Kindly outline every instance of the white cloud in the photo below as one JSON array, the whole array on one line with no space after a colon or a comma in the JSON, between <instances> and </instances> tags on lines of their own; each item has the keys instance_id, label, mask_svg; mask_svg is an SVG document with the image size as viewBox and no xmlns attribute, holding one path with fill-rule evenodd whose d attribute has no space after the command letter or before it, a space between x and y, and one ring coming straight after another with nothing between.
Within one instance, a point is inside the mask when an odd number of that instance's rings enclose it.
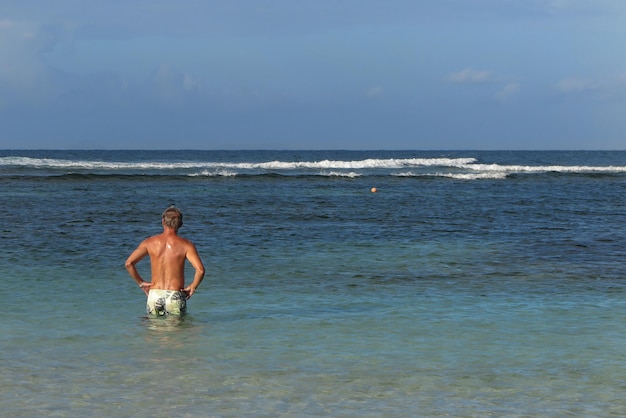
<instances>
[{"instance_id":1,"label":"white cloud","mask_svg":"<svg viewBox=\"0 0 626 418\"><path fill-rule=\"evenodd\" d=\"M183 87L185 91L197 91L199 88L200 83L197 79L186 73L185 73L183 77Z\"/></svg>"},{"instance_id":2,"label":"white cloud","mask_svg":"<svg viewBox=\"0 0 626 418\"><path fill-rule=\"evenodd\" d=\"M471 68L467 68L460 71L448 75L445 80L451 83L459 84L472 85L482 84L492 86L500 86L500 89L492 96L495 100L502 101L506 101L510 99L518 93L520 89L520 84L515 78L515 77L499 75L491 71L483 70L475 70Z\"/></svg>"},{"instance_id":3,"label":"white cloud","mask_svg":"<svg viewBox=\"0 0 626 418\"><path fill-rule=\"evenodd\" d=\"M0 21L0 63L3 68L14 59L18 54L25 55L31 55L31 52L22 51L28 46L25 45L26 41L32 37L32 29L31 25L15 21L5 19Z\"/></svg>"},{"instance_id":4,"label":"white cloud","mask_svg":"<svg viewBox=\"0 0 626 418\"><path fill-rule=\"evenodd\" d=\"M597 83L591 80L587 79L572 77L560 80L556 85L557 90L563 93L573 93L593 91L597 89L598 87Z\"/></svg>"},{"instance_id":5,"label":"white cloud","mask_svg":"<svg viewBox=\"0 0 626 418\"><path fill-rule=\"evenodd\" d=\"M567 12L591 14L604 13L613 13L623 11L623 1L607 0L594 0L593 2L586 0L535 0L536 6L539 9L545 9L549 11L560 12Z\"/></svg>"},{"instance_id":6,"label":"white cloud","mask_svg":"<svg viewBox=\"0 0 626 418\"><path fill-rule=\"evenodd\" d=\"M41 92L45 78L45 70L37 40L37 26L31 23L5 19L0 21L0 94L6 95L10 92L21 92L27 96L32 96L37 91Z\"/></svg>"},{"instance_id":7,"label":"white cloud","mask_svg":"<svg viewBox=\"0 0 626 418\"><path fill-rule=\"evenodd\" d=\"M458 72L450 74L446 78L449 82L458 83L465 83L472 84L494 82L494 77L493 73L489 71L479 70L475 70L470 68L466 68Z\"/></svg>"},{"instance_id":8,"label":"white cloud","mask_svg":"<svg viewBox=\"0 0 626 418\"><path fill-rule=\"evenodd\" d=\"M568 96L576 95L576 97L583 96L596 101L617 101L622 102L626 100L626 73L622 73L602 78L594 78L568 77L560 80L554 86L554 90L563 95Z\"/></svg>"},{"instance_id":9,"label":"white cloud","mask_svg":"<svg viewBox=\"0 0 626 418\"><path fill-rule=\"evenodd\" d=\"M199 90L199 81L190 75L180 71L171 65L167 64L162 64L156 71L154 75L153 82L157 95L164 103L177 105L182 103L186 95Z\"/></svg>"},{"instance_id":10,"label":"white cloud","mask_svg":"<svg viewBox=\"0 0 626 418\"><path fill-rule=\"evenodd\" d=\"M10 20L6 19L2 19L1 21L0 19L0 29L3 30L10 29L14 26L14 22Z\"/></svg>"},{"instance_id":11,"label":"white cloud","mask_svg":"<svg viewBox=\"0 0 626 418\"><path fill-rule=\"evenodd\" d=\"M503 101L508 100L514 96L519 92L520 88L520 84L516 82L512 82L504 85L504 87L493 96L498 100Z\"/></svg>"},{"instance_id":12,"label":"white cloud","mask_svg":"<svg viewBox=\"0 0 626 418\"><path fill-rule=\"evenodd\" d=\"M71 33L61 24L49 24L45 25L30 21L25 21L2 19L0 24L0 93L6 94L10 91L18 97L26 99L44 99L60 86L56 85L54 80L59 71L50 65L47 60L48 54L60 45L71 42Z\"/></svg>"},{"instance_id":13,"label":"white cloud","mask_svg":"<svg viewBox=\"0 0 626 418\"><path fill-rule=\"evenodd\" d=\"M368 89L366 93L367 97L372 98L378 97L382 96L383 92L383 88L379 86L373 86Z\"/></svg>"}]
</instances>

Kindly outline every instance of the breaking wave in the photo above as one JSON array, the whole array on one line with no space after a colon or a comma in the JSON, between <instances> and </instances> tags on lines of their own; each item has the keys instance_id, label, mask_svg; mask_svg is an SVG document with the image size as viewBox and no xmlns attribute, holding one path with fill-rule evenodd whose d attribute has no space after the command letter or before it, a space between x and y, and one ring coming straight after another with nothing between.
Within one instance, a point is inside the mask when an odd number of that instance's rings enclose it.
<instances>
[{"instance_id":1,"label":"breaking wave","mask_svg":"<svg viewBox=\"0 0 626 418\"><path fill-rule=\"evenodd\" d=\"M0 157L0 175L36 175L45 176L74 174L93 175L144 175L211 177L226 177L263 175L340 177L351 178L372 176L421 177L439 177L463 180L502 179L518 174L559 173L572 174L607 174L626 173L626 166L508 165L479 163L476 158L399 158L348 160L288 161L250 161L244 162L230 161L114 161L71 159L37 158L18 156Z\"/></svg>"}]
</instances>

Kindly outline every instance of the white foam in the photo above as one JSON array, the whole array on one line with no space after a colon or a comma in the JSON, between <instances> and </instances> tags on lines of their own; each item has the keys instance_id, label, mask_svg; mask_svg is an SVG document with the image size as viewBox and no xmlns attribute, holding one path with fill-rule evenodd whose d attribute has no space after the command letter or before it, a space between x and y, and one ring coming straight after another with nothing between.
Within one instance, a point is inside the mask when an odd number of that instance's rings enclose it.
<instances>
[{"instance_id":1,"label":"white foam","mask_svg":"<svg viewBox=\"0 0 626 418\"><path fill-rule=\"evenodd\" d=\"M321 175L332 177L342 177L353 178L360 177L363 175L355 172L343 172L331 171L329 172L322 172Z\"/></svg>"},{"instance_id":2,"label":"white foam","mask_svg":"<svg viewBox=\"0 0 626 418\"><path fill-rule=\"evenodd\" d=\"M211 171L207 170L202 170L204 171L189 174L190 177L233 177L237 176L237 172L226 170L220 169L218 170Z\"/></svg>"},{"instance_id":3,"label":"white foam","mask_svg":"<svg viewBox=\"0 0 626 418\"><path fill-rule=\"evenodd\" d=\"M367 169L386 168L390 169L407 167L432 166L440 166L461 167L477 161L473 158L461 158L455 159L445 158L423 159L370 159L350 161L322 160L323 161L301 162L278 161L237 163L227 162L158 162L154 161L140 162L116 162L73 160L21 157L1 157L0 165L31 166L29 167L100 169L187 169L221 167L248 170L260 169L265 170L319 169Z\"/></svg>"},{"instance_id":4,"label":"white foam","mask_svg":"<svg viewBox=\"0 0 626 418\"><path fill-rule=\"evenodd\" d=\"M415 173L411 171L407 171L409 172L394 173L393 176L402 177L441 177L464 180L492 179L503 179L507 177L507 174L504 172L495 172L473 173L451 173L435 172Z\"/></svg>"},{"instance_id":5,"label":"white foam","mask_svg":"<svg viewBox=\"0 0 626 418\"><path fill-rule=\"evenodd\" d=\"M465 168L476 171L514 173L547 173L551 172L568 173L621 173L626 172L626 166L562 166L558 165L544 166L532 166L510 165L486 164L467 164L462 167Z\"/></svg>"},{"instance_id":6,"label":"white foam","mask_svg":"<svg viewBox=\"0 0 626 418\"><path fill-rule=\"evenodd\" d=\"M545 165L538 166L487 164L477 163L476 158L426 158L341 160L299 161L275 161L253 162L179 161L175 162L153 161L126 162L116 161L98 161L24 157L15 156L11 157L0 157L0 167L14 166L24 168L58 170L69 172L84 171L106 172L112 174L123 172L127 174L152 172L168 174L215 177L219 176L230 177L244 174L253 175L272 173L291 175L317 175L333 177L358 177L370 175L389 175L403 177L433 176L472 180L483 179L501 179L516 173L626 173L626 166L579 166Z\"/></svg>"},{"instance_id":7,"label":"white foam","mask_svg":"<svg viewBox=\"0 0 626 418\"><path fill-rule=\"evenodd\" d=\"M491 179L503 179L507 177L507 174L503 172L496 172L488 173L440 173L436 175L443 177L462 180L468 180Z\"/></svg>"}]
</instances>

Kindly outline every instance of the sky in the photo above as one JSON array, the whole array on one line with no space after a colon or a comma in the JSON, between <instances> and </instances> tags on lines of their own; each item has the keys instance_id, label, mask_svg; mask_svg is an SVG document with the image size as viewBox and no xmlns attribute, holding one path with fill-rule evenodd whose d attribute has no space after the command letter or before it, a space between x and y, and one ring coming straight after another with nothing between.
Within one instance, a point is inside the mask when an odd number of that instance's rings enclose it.
<instances>
[{"instance_id":1,"label":"sky","mask_svg":"<svg viewBox=\"0 0 626 418\"><path fill-rule=\"evenodd\" d=\"M626 0L384 0L1 0L0 5L0 149L254 149L561 150L626 150Z\"/></svg>"}]
</instances>

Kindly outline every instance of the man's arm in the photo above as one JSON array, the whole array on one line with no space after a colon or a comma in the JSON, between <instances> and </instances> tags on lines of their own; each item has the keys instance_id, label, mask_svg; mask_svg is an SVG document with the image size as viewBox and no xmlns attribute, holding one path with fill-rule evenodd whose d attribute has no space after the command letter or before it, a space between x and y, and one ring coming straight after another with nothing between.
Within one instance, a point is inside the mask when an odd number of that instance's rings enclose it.
<instances>
[{"instance_id":1,"label":"man's arm","mask_svg":"<svg viewBox=\"0 0 626 418\"><path fill-rule=\"evenodd\" d=\"M196 289L202 281L204 277L205 273L205 269L197 251L193 243L189 243L189 247L187 252L186 257L195 269L195 273L193 282L182 290L187 293L187 300L194 294Z\"/></svg>"},{"instance_id":2,"label":"man's arm","mask_svg":"<svg viewBox=\"0 0 626 418\"><path fill-rule=\"evenodd\" d=\"M151 283L144 281L137 269L135 265L144 258L148 254L147 247L144 240L131 254L128 258L125 263L125 267L129 274L134 279L137 284L144 292L147 296L150 288Z\"/></svg>"}]
</instances>

